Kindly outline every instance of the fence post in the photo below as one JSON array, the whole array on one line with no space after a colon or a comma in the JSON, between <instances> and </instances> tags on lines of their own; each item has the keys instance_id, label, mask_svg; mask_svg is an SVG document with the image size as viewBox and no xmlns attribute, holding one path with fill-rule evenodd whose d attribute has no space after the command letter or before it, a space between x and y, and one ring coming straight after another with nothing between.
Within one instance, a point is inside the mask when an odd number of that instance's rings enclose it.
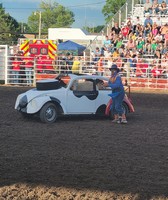
<instances>
[{"instance_id":1,"label":"fence post","mask_svg":"<svg viewBox=\"0 0 168 200\"><path fill-rule=\"evenodd\" d=\"M132 16L133 14L134 2L134 0L132 0Z\"/></svg>"},{"instance_id":2,"label":"fence post","mask_svg":"<svg viewBox=\"0 0 168 200\"><path fill-rule=\"evenodd\" d=\"M36 84L36 58L34 58L34 62L33 71L33 86L37 85Z\"/></svg>"},{"instance_id":3,"label":"fence post","mask_svg":"<svg viewBox=\"0 0 168 200\"><path fill-rule=\"evenodd\" d=\"M107 35L109 35L109 24L107 24L106 36Z\"/></svg>"},{"instance_id":4,"label":"fence post","mask_svg":"<svg viewBox=\"0 0 168 200\"><path fill-rule=\"evenodd\" d=\"M121 10L119 10L119 27L121 27Z\"/></svg>"},{"instance_id":5,"label":"fence post","mask_svg":"<svg viewBox=\"0 0 168 200\"><path fill-rule=\"evenodd\" d=\"M125 18L127 19L128 11L128 3L126 1L126 14Z\"/></svg>"},{"instance_id":6,"label":"fence post","mask_svg":"<svg viewBox=\"0 0 168 200\"><path fill-rule=\"evenodd\" d=\"M114 25L114 18L112 18L112 28Z\"/></svg>"},{"instance_id":7,"label":"fence post","mask_svg":"<svg viewBox=\"0 0 168 200\"><path fill-rule=\"evenodd\" d=\"M9 83L8 82L8 47L9 46L5 45L5 55L4 53L5 59L5 84Z\"/></svg>"}]
</instances>

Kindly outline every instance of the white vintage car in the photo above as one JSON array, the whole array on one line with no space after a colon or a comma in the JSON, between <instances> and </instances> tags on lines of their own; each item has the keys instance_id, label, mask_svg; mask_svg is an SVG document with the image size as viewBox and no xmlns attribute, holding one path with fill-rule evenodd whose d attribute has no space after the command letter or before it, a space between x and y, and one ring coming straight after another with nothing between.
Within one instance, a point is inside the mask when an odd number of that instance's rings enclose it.
<instances>
[{"instance_id":1,"label":"white vintage car","mask_svg":"<svg viewBox=\"0 0 168 200\"><path fill-rule=\"evenodd\" d=\"M28 116L37 115L42 122L48 123L52 123L56 121L59 116L64 115L77 115L90 114L105 115L107 113L112 116L112 113L106 111L108 103L111 99L109 95L111 92L111 88L107 87L103 87L103 83L108 81L108 78L106 77L94 75L78 75L70 74L66 76L59 76L55 79L49 80L41 80L36 83L36 88L28 90L27 92L18 95L15 105L15 109L22 113L24 116ZM135 110L126 94L123 105L126 114Z\"/></svg>"}]
</instances>

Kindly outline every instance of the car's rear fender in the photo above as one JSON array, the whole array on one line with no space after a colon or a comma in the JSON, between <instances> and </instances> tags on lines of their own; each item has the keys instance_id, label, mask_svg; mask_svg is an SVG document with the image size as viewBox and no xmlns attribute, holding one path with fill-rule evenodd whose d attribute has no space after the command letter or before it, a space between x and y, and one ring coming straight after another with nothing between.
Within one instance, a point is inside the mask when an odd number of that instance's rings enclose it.
<instances>
[{"instance_id":1,"label":"car's rear fender","mask_svg":"<svg viewBox=\"0 0 168 200\"><path fill-rule=\"evenodd\" d=\"M29 103L28 101L27 108L27 113L30 114L34 114L38 112L47 102L54 102L55 104L59 104L60 106L60 102L57 98L50 96L39 96L39 97L32 99Z\"/></svg>"},{"instance_id":2,"label":"car's rear fender","mask_svg":"<svg viewBox=\"0 0 168 200\"><path fill-rule=\"evenodd\" d=\"M125 96L123 102L125 103L128 109L128 112L134 112L134 108L132 104L126 95ZM107 104L105 112L105 115L109 116L110 115L110 111L112 102L112 97Z\"/></svg>"},{"instance_id":3,"label":"car's rear fender","mask_svg":"<svg viewBox=\"0 0 168 200\"><path fill-rule=\"evenodd\" d=\"M124 102L126 103L128 107L129 112L132 113L130 112L135 112L134 108L132 104L132 101L126 96L125 95Z\"/></svg>"}]
</instances>

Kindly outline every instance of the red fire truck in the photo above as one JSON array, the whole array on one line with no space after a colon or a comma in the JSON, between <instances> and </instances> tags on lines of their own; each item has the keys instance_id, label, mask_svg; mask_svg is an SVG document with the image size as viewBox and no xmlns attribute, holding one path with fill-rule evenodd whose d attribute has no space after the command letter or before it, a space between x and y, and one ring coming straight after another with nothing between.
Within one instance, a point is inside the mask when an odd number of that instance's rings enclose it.
<instances>
[{"instance_id":1,"label":"red fire truck","mask_svg":"<svg viewBox=\"0 0 168 200\"><path fill-rule=\"evenodd\" d=\"M39 55L45 56L48 55L51 57L49 58L55 59L57 48L57 42L56 40L40 39L19 39L19 47L22 52L23 50L23 55L26 56L28 55L32 57Z\"/></svg>"},{"instance_id":2,"label":"red fire truck","mask_svg":"<svg viewBox=\"0 0 168 200\"><path fill-rule=\"evenodd\" d=\"M39 54L41 58L42 56L43 62L44 63L45 63L50 60L51 63L51 60L55 60L56 58L57 46L57 42L56 40L40 39L19 39L19 50L23 52L23 56L34 57L35 57L39 58ZM56 76L56 74L49 74L50 70L45 70L47 71L40 72L36 71L36 80L44 79L49 78L55 78ZM40 66L37 60L37 66L40 67ZM45 66L43 66L45 69L46 65L43 64ZM48 57L49 55L49 59L48 61ZM54 66L53 67L54 69Z\"/></svg>"}]
</instances>

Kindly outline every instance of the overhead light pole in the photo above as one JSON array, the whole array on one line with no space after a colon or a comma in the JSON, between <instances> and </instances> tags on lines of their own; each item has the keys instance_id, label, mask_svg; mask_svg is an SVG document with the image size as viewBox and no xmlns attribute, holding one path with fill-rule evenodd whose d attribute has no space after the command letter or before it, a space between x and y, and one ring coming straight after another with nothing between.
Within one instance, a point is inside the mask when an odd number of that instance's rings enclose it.
<instances>
[{"instance_id":1,"label":"overhead light pole","mask_svg":"<svg viewBox=\"0 0 168 200\"><path fill-rule=\"evenodd\" d=\"M41 36L41 23L42 25L41 21L42 17L41 19L41 11L37 11L33 14L37 15L35 14L39 14L39 29L38 33L39 33L38 37L40 40Z\"/></svg>"}]
</instances>

